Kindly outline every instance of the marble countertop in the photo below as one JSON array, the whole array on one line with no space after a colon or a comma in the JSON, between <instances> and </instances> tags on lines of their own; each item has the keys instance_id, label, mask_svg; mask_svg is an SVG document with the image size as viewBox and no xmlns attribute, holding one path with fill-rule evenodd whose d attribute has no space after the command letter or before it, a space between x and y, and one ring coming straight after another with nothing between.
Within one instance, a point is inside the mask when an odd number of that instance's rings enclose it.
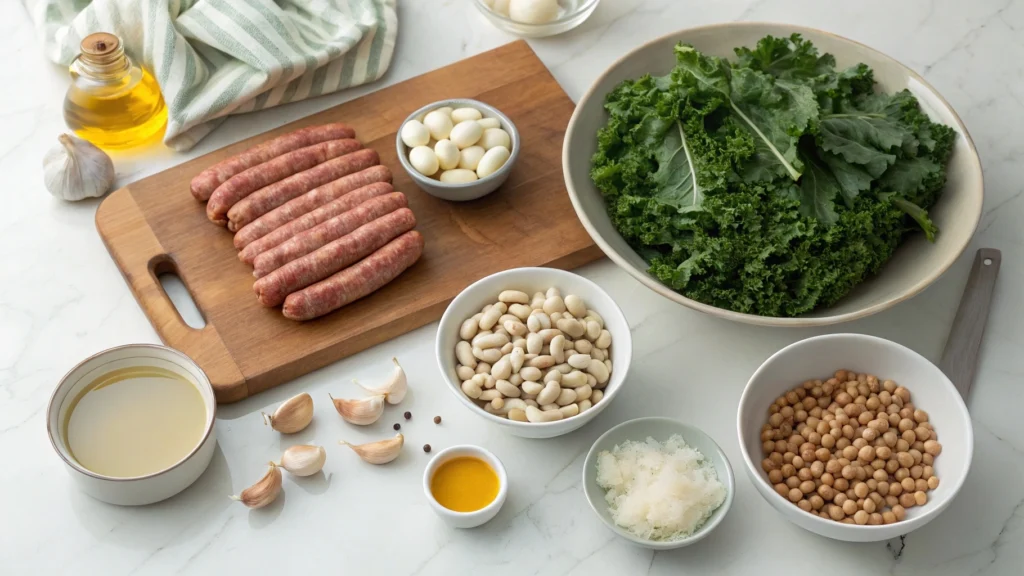
<instances>
[{"instance_id":1,"label":"marble countertop","mask_svg":"<svg viewBox=\"0 0 1024 576\"><path fill-rule=\"evenodd\" d=\"M223 407L217 423L219 446L211 466L195 485L171 500L147 508L107 506L76 491L48 443L44 427L46 402L60 376L83 357L116 344L159 341L109 257L93 227L96 200L70 205L51 199L42 186L41 157L64 128L60 110L67 74L45 61L20 2L0 4L0 34L6 39L9 88L0 92L0 169L4 207L0 214L0 569L5 574L333 573L406 575L497 574L847 574L1010 575L1024 572L1024 420L1017 412L1023 405L1024 300L1013 295L1024 280L1024 204L1019 170L1024 151L1024 2L985 0L969 2L866 0L836 3L817 0L605 0L590 20L571 33L529 42L570 96L576 99L611 61L648 39L684 27L735 20L768 20L820 27L876 47L922 73L953 105L969 127L985 165L986 193L983 219L971 247L950 271L923 294L882 314L827 330L775 330L730 323L681 308L647 290L606 260L578 270L604 287L622 306L633 331L636 353L630 378L634 386L591 423L573 434L544 442L513 438L469 415L442 386L432 352L433 324L243 402ZM954 315L976 247L1001 248L1004 260L970 403L976 434L974 464L962 492L942 516L901 541L852 545L820 538L787 522L756 494L743 469L734 423L736 402L748 377L767 356L793 341L828 331L856 331L887 337L937 360ZM703 543L677 551L653 553L614 537L588 508L580 487L582 459L596 437L618 422L644 415L674 416L704 429L724 447L737 472L736 502L723 523ZM383 83L230 120L187 155L160 149L116 157L119 186L243 138L512 40L487 24L465 0L401 0L398 51ZM428 458L419 447L428 442L437 448L463 442L485 445L504 461L512 484L501 514L481 529L449 530L433 514L422 495L421 474ZM344 392L353 376L365 381L388 372L392 355L399 356L411 376L410 399L365 431L341 425L326 394ZM252 512L226 498L262 476L266 462L295 440L327 444L327 473L301 482L286 477L283 497L267 509ZM311 429L283 441L263 426L258 413L303 390L314 395L318 417ZM334 441L384 437L404 409L414 414L403 426L410 444L401 458L386 468L371 468Z\"/></svg>"}]
</instances>

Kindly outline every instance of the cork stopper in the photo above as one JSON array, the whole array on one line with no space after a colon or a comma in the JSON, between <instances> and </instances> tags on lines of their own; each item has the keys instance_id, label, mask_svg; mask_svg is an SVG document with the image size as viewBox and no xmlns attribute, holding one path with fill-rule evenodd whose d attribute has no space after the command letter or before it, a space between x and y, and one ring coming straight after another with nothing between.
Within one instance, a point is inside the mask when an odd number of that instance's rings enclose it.
<instances>
[{"instance_id":1,"label":"cork stopper","mask_svg":"<svg viewBox=\"0 0 1024 576\"><path fill-rule=\"evenodd\" d=\"M107 65L115 63L121 60L124 56L124 50L120 39L115 35L103 32L90 34L83 39L80 46L81 54L81 58L88 63L97 66Z\"/></svg>"}]
</instances>

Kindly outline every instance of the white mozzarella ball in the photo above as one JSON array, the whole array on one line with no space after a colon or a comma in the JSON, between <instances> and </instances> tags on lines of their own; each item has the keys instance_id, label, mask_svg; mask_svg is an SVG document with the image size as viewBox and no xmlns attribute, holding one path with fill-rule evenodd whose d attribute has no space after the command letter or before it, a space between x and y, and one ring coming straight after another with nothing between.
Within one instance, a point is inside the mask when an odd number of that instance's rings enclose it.
<instances>
[{"instance_id":1,"label":"white mozzarella ball","mask_svg":"<svg viewBox=\"0 0 1024 576\"><path fill-rule=\"evenodd\" d=\"M458 165L460 158L460 152L457 146L448 139L444 139L437 142L433 149L438 160L441 170L449 170L454 168Z\"/></svg>"},{"instance_id":2,"label":"white mozzarella ball","mask_svg":"<svg viewBox=\"0 0 1024 576\"><path fill-rule=\"evenodd\" d=\"M461 150L458 167L464 169L475 171L476 170L481 159L484 155L486 151L482 146L472 146Z\"/></svg>"},{"instance_id":3,"label":"white mozzarella ball","mask_svg":"<svg viewBox=\"0 0 1024 576\"><path fill-rule=\"evenodd\" d=\"M416 120L410 120L403 125L401 129L401 138L404 144L411 148L418 146L424 146L430 141L430 133L424 124Z\"/></svg>"},{"instance_id":4,"label":"white mozzarella ball","mask_svg":"<svg viewBox=\"0 0 1024 576\"><path fill-rule=\"evenodd\" d=\"M519 22L531 24L542 24L550 22L557 18L559 9L557 0L510 0L508 4L509 16L511 19Z\"/></svg>"},{"instance_id":5,"label":"white mozzarella ball","mask_svg":"<svg viewBox=\"0 0 1024 576\"><path fill-rule=\"evenodd\" d=\"M510 156L510 151L505 146L499 146L489 149L480 160L476 172L479 178L484 178L496 172L506 163Z\"/></svg>"},{"instance_id":6,"label":"white mozzarella ball","mask_svg":"<svg viewBox=\"0 0 1024 576\"><path fill-rule=\"evenodd\" d=\"M461 108L458 108L452 111L451 116L453 123L457 124L464 121L471 120L479 120L483 117L479 110L469 107L465 107Z\"/></svg>"},{"instance_id":7,"label":"white mozzarella ball","mask_svg":"<svg viewBox=\"0 0 1024 576\"><path fill-rule=\"evenodd\" d=\"M426 146L417 146L410 151L409 156L409 161L417 171L426 176L432 176L439 170L439 161L434 151L430 148Z\"/></svg>"},{"instance_id":8,"label":"white mozzarella ball","mask_svg":"<svg viewBox=\"0 0 1024 576\"><path fill-rule=\"evenodd\" d=\"M482 136L483 130L479 123L474 120L467 120L455 125L451 130L449 137L451 141L457 145L460 150L476 144Z\"/></svg>"},{"instance_id":9,"label":"white mozzarella ball","mask_svg":"<svg viewBox=\"0 0 1024 576\"><path fill-rule=\"evenodd\" d=\"M491 128L500 128L501 126L500 121L496 118L483 118L477 121L485 130Z\"/></svg>"},{"instance_id":10,"label":"white mozzarella ball","mask_svg":"<svg viewBox=\"0 0 1024 576\"><path fill-rule=\"evenodd\" d=\"M466 169L453 169L442 172L440 176L440 181L444 183L450 183L454 184L461 183L466 183L474 181L478 179L477 175L474 171Z\"/></svg>"},{"instance_id":11,"label":"white mozzarella ball","mask_svg":"<svg viewBox=\"0 0 1024 576\"><path fill-rule=\"evenodd\" d=\"M502 146L511 150L511 142L509 134L501 128L489 128L484 130L478 145L482 146L485 150L489 150L498 146Z\"/></svg>"},{"instance_id":12,"label":"white mozzarella ball","mask_svg":"<svg viewBox=\"0 0 1024 576\"><path fill-rule=\"evenodd\" d=\"M425 116L424 123L425 127L429 130L431 136L438 141L448 138L453 128L453 122L449 115L441 110L435 110L430 112Z\"/></svg>"}]
</instances>

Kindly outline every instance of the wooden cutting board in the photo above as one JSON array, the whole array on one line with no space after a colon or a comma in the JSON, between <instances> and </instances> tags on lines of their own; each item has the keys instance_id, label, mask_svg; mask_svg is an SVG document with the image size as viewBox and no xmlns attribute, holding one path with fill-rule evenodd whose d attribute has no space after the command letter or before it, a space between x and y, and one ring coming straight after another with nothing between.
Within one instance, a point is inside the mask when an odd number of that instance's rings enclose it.
<instances>
[{"instance_id":1,"label":"wooden cutting board","mask_svg":"<svg viewBox=\"0 0 1024 576\"><path fill-rule=\"evenodd\" d=\"M451 299L469 284L496 271L525 266L548 266L570 269L599 258L601 254L577 219L563 184L560 147L574 105L526 43L518 41L401 83L221 149L115 191L100 205L96 217L97 229L135 297L163 341L194 359L208 376L221 403L234 402L287 381L438 319ZM188 191L191 178L206 167L272 137L307 125L342 121L353 126L364 145L375 149L394 174L395 189L406 193L426 242L423 258L395 281L368 297L314 321L300 323L283 318L279 308L263 308L255 298L251 268L238 260L230 232L207 221L204 204L196 202ZM415 110L434 101L457 97L474 98L498 107L516 123L522 142L518 163L504 187L486 197L466 204L439 200L417 189L396 159L395 138L401 122ZM157 276L171 271L179 275L207 323L202 329L189 328L165 293Z\"/></svg>"}]
</instances>

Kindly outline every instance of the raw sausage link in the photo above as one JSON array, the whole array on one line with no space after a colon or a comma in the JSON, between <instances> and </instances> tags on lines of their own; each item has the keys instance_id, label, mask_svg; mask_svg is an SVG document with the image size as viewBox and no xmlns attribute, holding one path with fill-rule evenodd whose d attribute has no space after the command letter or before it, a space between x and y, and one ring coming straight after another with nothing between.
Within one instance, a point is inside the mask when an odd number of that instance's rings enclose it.
<instances>
[{"instance_id":1,"label":"raw sausage link","mask_svg":"<svg viewBox=\"0 0 1024 576\"><path fill-rule=\"evenodd\" d=\"M279 206L323 184L379 164L379 155L373 149L363 149L338 158L331 159L308 170L296 174L256 191L232 206L228 212L228 229L236 232L242 227Z\"/></svg>"},{"instance_id":2,"label":"raw sausage link","mask_svg":"<svg viewBox=\"0 0 1024 576\"><path fill-rule=\"evenodd\" d=\"M288 133L256 146L224 160L199 173L191 182L190 188L193 196L199 201L204 202L208 200L216 188L233 176L249 168L270 160L287 152L325 141L355 137L355 130L341 122L307 127Z\"/></svg>"},{"instance_id":3,"label":"raw sausage link","mask_svg":"<svg viewBox=\"0 0 1024 576\"><path fill-rule=\"evenodd\" d=\"M276 306L282 303L287 295L326 278L365 257L386 244L397 236L412 229L417 224L411 209L402 208L358 228L349 234L315 251L289 263L256 281L253 287L261 304L268 306Z\"/></svg>"},{"instance_id":4,"label":"raw sausage link","mask_svg":"<svg viewBox=\"0 0 1024 576\"><path fill-rule=\"evenodd\" d=\"M377 182L391 182L392 178L391 172L386 166L378 165L338 179L313 189L299 197L295 198L263 215L239 229L234 238L235 248L240 249L291 221L304 215L352 191Z\"/></svg>"},{"instance_id":5,"label":"raw sausage link","mask_svg":"<svg viewBox=\"0 0 1024 576\"><path fill-rule=\"evenodd\" d=\"M283 307L283 316L295 320L309 320L328 313L368 295L384 286L416 262L422 254L424 243L422 235L414 230L403 234L358 263L324 280L288 296Z\"/></svg>"},{"instance_id":6,"label":"raw sausage link","mask_svg":"<svg viewBox=\"0 0 1024 576\"><path fill-rule=\"evenodd\" d=\"M394 192L391 183L381 182L359 188L321 206L297 218L286 223L245 246L239 253L239 259L248 264L252 265L258 256L286 242L298 234L349 210L373 198Z\"/></svg>"},{"instance_id":7,"label":"raw sausage link","mask_svg":"<svg viewBox=\"0 0 1024 576\"><path fill-rule=\"evenodd\" d=\"M226 215L231 206L248 195L262 188L327 161L359 150L363 146L355 139L344 139L324 142L292 151L237 174L219 186L212 194L207 205L207 215L210 220L220 225L227 225Z\"/></svg>"},{"instance_id":8,"label":"raw sausage link","mask_svg":"<svg viewBox=\"0 0 1024 576\"><path fill-rule=\"evenodd\" d=\"M346 212L328 220L310 229L300 233L283 243L257 256L254 261L254 277L259 278L265 276L277 269L338 239L343 237L362 226L408 205L405 195L398 191L366 201Z\"/></svg>"}]
</instances>

